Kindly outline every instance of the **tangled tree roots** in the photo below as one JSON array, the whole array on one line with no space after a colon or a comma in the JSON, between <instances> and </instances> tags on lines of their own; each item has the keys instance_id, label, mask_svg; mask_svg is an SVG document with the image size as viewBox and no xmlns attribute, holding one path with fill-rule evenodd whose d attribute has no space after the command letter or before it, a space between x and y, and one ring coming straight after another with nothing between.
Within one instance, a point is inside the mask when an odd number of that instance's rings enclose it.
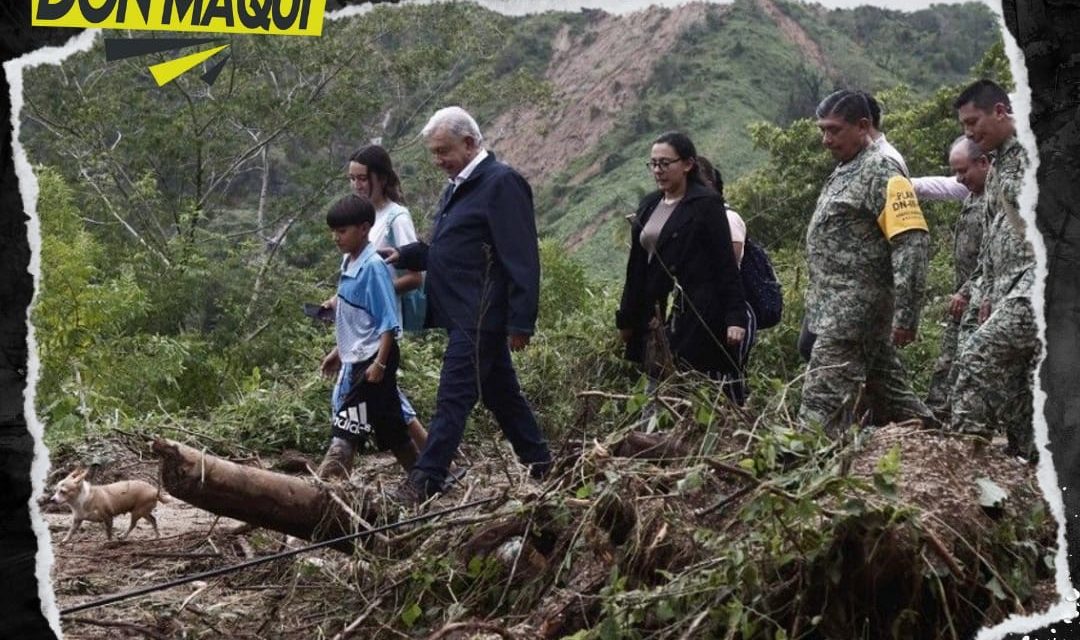
<instances>
[{"instance_id":1,"label":"tangled tree roots","mask_svg":"<svg viewBox=\"0 0 1080 640\"><path fill-rule=\"evenodd\" d=\"M537 527L530 526L530 522L520 518L512 518L481 527L465 544L461 553L462 564L466 567L475 562L489 561L499 567L499 575L509 578L513 572L513 580L522 581L535 578L547 570L549 566L548 558L540 549L545 549L549 555L552 551L551 534L546 534Z\"/></svg>"},{"instance_id":2,"label":"tangled tree roots","mask_svg":"<svg viewBox=\"0 0 1080 640\"><path fill-rule=\"evenodd\" d=\"M964 440L910 423L883 427L838 451L827 437L780 428L755 441L748 435L719 434L720 441L751 454L744 459L701 456L694 440L696 425L684 425L668 434L631 433L584 452L574 471L584 484L577 494L593 493L579 543L570 547L573 565L519 632L557 638L584 628L635 628L639 634L660 637L772 638L781 630L787 637L962 638L1013 613L1026 613L1045 605L1053 552L1053 526L1034 482L1033 469L996 446L980 453ZM1004 499L988 502L985 486L997 487ZM617 591L604 574L627 578Z\"/></svg>"}]
</instances>

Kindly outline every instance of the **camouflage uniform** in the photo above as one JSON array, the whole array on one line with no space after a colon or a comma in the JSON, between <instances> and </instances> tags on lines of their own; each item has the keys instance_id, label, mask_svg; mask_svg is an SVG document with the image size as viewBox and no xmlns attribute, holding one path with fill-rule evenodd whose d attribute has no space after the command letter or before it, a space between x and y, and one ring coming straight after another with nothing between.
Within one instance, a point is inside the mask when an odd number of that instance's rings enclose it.
<instances>
[{"instance_id":1,"label":"camouflage uniform","mask_svg":"<svg viewBox=\"0 0 1080 640\"><path fill-rule=\"evenodd\" d=\"M986 208L989 221L975 274L981 278L980 293L991 305L991 316L962 344L956 364L956 383L952 390L952 429L990 437L999 426L1004 425L1012 452L1030 457L1034 456L1032 422L1032 385L1039 344L1031 299L1031 292L1035 275L1035 260L1032 246L1025 238L1025 223L1019 213L1018 196L1027 162L1023 148L1013 135L997 149L986 183Z\"/></svg>"},{"instance_id":2,"label":"camouflage uniform","mask_svg":"<svg viewBox=\"0 0 1080 640\"><path fill-rule=\"evenodd\" d=\"M917 417L932 421L931 413L913 392L891 341L892 326L916 329L928 269L929 237L912 188L897 166L872 146L834 170L822 190L807 231L809 282L806 305L809 329L818 335L805 380L799 418L803 423L818 422L831 429L850 422L851 413L865 383L865 392L875 423ZM891 195L894 184L902 190L901 210L914 213L922 226L887 237L878 217L897 204Z\"/></svg>"},{"instance_id":3,"label":"camouflage uniform","mask_svg":"<svg viewBox=\"0 0 1080 640\"><path fill-rule=\"evenodd\" d=\"M977 266L979 253L986 221L984 194L969 194L964 201L953 231L953 244L955 291L970 294L972 286L969 281ZM959 342L959 336L961 332L961 321L949 315L941 341L940 354L935 364L926 403L937 413L948 412L948 394L955 376L951 374Z\"/></svg>"}]
</instances>

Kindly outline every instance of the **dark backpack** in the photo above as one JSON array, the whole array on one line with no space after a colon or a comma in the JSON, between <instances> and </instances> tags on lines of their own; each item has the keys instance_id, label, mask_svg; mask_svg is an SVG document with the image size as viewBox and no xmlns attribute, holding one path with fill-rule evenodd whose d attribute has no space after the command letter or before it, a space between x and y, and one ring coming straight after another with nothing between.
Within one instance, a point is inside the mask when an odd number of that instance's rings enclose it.
<instances>
[{"instance_id":1,"label":"dark backpack","mask_svg":"<svg viewBox=\"0 0 1080 640\"><path fill-rule=\"evenodd\" d=\"M747 238L744 244L744 251L740 269L745 297L753 310L757 320L757 329L772 328L780 322L783 308L783 300L781 286L776 276L768 255L762 247Z\"/></svg>"}]
</instances>

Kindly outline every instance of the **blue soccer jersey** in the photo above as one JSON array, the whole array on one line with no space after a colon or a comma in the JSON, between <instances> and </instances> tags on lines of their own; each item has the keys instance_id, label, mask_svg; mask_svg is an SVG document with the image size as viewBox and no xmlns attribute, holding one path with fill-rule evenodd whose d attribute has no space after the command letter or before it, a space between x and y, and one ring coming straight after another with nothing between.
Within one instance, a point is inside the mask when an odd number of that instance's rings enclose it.
<instances>
[{"instance_id":1,"label":"blue soccer jersey","mask_svg":"<svg viewBox=\"0 0 1080 640\"><path fill-rule=\"evenodd\" d=\"M354 261L347 255L343 257L337 292L338 301L335 314L337 344L341 361L348 364L366 361L377 353L381 334L391 330L397 338L401 331L397 308L397 301L390 268L377 253L373 245L369 243Z\"/></svg>"}]
</instances>

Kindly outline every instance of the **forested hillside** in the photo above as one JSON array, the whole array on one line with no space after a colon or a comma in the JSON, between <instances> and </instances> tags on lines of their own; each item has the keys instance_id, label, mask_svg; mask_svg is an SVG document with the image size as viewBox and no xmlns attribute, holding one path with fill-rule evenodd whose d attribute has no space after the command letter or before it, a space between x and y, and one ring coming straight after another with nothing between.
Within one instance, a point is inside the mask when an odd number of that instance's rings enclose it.
<instances>
[{"instance_id":1,"label":"forested hillside","mask_svg":"<svg viewBox=\"0 0 1080 640\"><path fill-rule=\"evenodd\" d=\"M99 48L68 62L62 79L31 83L32 100L26 137L36 161L54 164L66 173L63 150L86 162L108 150L111 163L125 165L126 181L154 174L174 220L185 206L199 209L189 220L193 228L220 223L237 232L254 223L264 241L284 231L274 223L283 211L314 206L301 195L337 173L349 149L373 137L395 151L415 211L428 210L440 185L414 136L433 107L458 101L476 113L493 149L527 174L537 191L541 229L606 275L616 274L622 258L623 217L652 184L641 164L653 137L674 127L691 133L703 155L715 160L729 184L763 162L766 152L752 142L748 125L759 121L782 125L810 114L815 103L836 87L857 87L879 92L903 83L918 97L963 78L998 36L993 16L983 4L943 5L910 14L870 7L839 11L782 0L739 0L731 4L697 3L618 16L592 10L512 18L464 4L374 12L372 19L330 22L322 39L280 43L272 39L233 39L233 57L220 84L207 91L194 76L162 90L154 88L140 61L106 66ZM58 103L49 98L48 86L81 88ZM132 129L97 118L107 112L125 119ZM106 168L81 166L93 177Z\"/></svg>"},{"instance_id":2,"label":"forested hillside","mask_svg":"<svg viewBox=\"0 0 1080 640\"><path fill-rule=\"evenodd\" d=\"M757 121L783 125L810 115L819 100L838 87L857 87L877 93L904 83L918 96L928 96L935 88L961 80L998 37L992 14L983 5L941 6L912 14L869 7L845 11L770 0L741 0L730 5L692 5L678 9L675 14L699 12L675 34L650 35L678 20L663 16L660 10L635 16L599 19L566 57L583 57L606 92L616 92L631 83L637 98L624 100L613 113L582 90L542 112L537 125L517 125L517 129L534 134L520 137L511 157L548 161L539 193L544 229L602 272L618 274L627 230L623 217L634 210L640 196L654 187L643 165L651 140L667 129L680 129L690 133L702 154L715 161L729 185L763 162L766 152L752 141L748 125ZM618 22L623 42L642 32L648 45L599 47L592 35L603 30L605 21ZM551 144L534 141L549 130L567 126L562 119L577 117L582 134ZM620 70L651 62L645 78L601 68L594 62L609 56L620 61ZM549 160L564 157L591 136L599 141L559 164ZM752 233L767 230L768 222L754 222L757 212L744 208ZM581 102L589 107L584 120L568 106ZM809 210L789 210L788 218L807 218ZM907 151L905 140L895 142L902 151ZM558 77L558 66L548 75ZM885 102L886 113L895 106Z\"/></svg>"},{"instance_id":3,"label":"forested hillside","mask_svg":"<svg viewBox=\"0 0 1080 640\"><path fill-rule=\"evenodd\" d=\"M162 435L247 466L287 468L302 476L327 446L330 383L318 375L319 362L333 344L332 330L301 315L301 304L327 299L341 260L323 222L327 205L349 189L343 168L351 150L374 139L391 149L407 202L422 229L445 182L416 135L431 111L458 102L477 116L491 149L527 174L536 194L543 271L538 329L528 349L514 356L523 389L558 459L546 484L530 483L511 460L488 411L475 411L458 463L470 473L442 502L491 497L490 507L371 539L350 556L325 551L199 586L195 592L165 591L68 623L78 630L124 627L155 637L463 637L472 632L524 638L960 638L1009 615L1045 609L1053 595L1054 527L1029 466L993 448L976 460L964 440L909 424L849 433L839 440L794 421L804 367L795 350L806 275L801 243L812 204L832 164L809 117L817 100L841 85L872 90L886 107L885 128L915 174L943 172L947 145L959 132L950 101L975 76L1010 81L992 13L979 2L905 13L873 8L834 10L782 0L738 0L613 16L599 11L506 17L463 2L379 7L362 16L327 22L323 38L230 38L231 58L212 87L191 73L159 89L145 68L162 56L106 64L101 46L26 75L21 137L38 177L42 275L32 316L41 363L36 402L51 451L51 483L76 464L96 465L100 478L160 477L146 439ZM687 131L725 174L729 199L771 254L784 288L784 320L761 334L750 359L750 404L736 410L708 379L677 375L660 388L658 412L644 419L645 380L622 356L613 320L626 252L625 216L654 185L644 166L653 137L671 128ZM58 553L53 582L62 605L274 552L291 543L276 532L233 527L176 499L152 553L144 536L107 548L85 530ZM952 275L948 246L956 204L926 206L935 250L919 340L901 354L921 393L935 359ZM402 515L380 497L401 473L386 456L367 456L348 486L338 488L358 526L394 524ZM403 338L400 381L425 423L432 415L445 336L430 332ZM55 534L68 514L48 514Z\"/></svg>"}]
</instances>

